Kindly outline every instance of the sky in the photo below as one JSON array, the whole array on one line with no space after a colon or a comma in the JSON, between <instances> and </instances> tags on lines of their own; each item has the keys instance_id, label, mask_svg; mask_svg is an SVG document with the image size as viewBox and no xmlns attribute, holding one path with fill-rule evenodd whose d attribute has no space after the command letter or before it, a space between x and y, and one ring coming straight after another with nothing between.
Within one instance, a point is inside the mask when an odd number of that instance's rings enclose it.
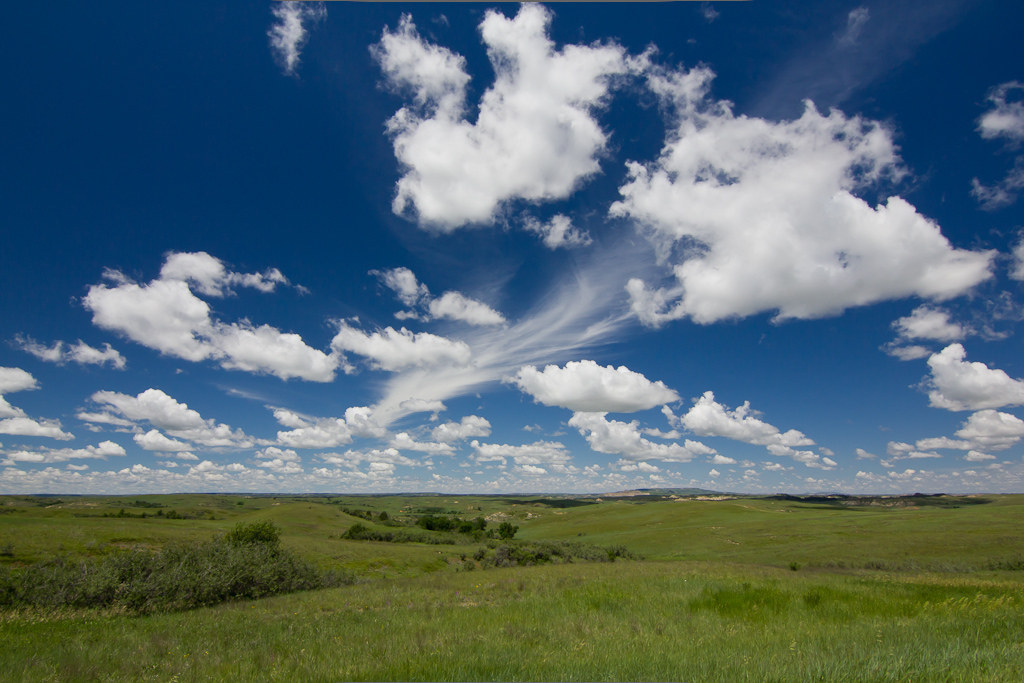
<instances>
[{"instance_id":1,"label":"sky","mask_svg":"<svg viewBox=\"0 0 1024 683\"><path fill-rule=\"evenodd\" d=\"M1024 7L996 1L714 3L141 3L15 4L5 22L0 194L0 493L299 492L597 493L644 488L696 487L746 493L1024 492L1024 235L1024 44L1018 38Z\"/></svg>"}]
</instances>

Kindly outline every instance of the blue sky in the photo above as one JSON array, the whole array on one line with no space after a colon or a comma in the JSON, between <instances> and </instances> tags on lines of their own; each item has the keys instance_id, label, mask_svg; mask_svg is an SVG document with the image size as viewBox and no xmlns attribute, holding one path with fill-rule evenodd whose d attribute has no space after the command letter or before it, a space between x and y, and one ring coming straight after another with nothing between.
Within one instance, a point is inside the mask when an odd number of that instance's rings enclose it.
<instances>
[{"instance_id":1,"label":"blue sky","mask_svg":"<svg viewBox=\"0 0 1024 683\"><path fill-rule=\"evenodd\" d=\"M1024 83L1020 7L999 2L753 3L364 4L110 3L49 9L22 3L5 24L2 296L0 343L0 492L322 491L577 492L692 486L743 492L1020 492L1024 475L1023 291Z\"/></svg>"}]
</instances>

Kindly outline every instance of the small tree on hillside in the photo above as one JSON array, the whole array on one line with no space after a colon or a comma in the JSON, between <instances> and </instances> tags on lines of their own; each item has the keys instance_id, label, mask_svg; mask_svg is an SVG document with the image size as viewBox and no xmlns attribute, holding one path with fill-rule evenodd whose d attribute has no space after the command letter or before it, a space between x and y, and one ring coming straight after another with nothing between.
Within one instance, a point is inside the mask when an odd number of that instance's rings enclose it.
<instances>
[{"instance_id":1,"label":"small tree on hillside","mask_svg":"<svg viewBox=\"0 0 1024 683\"><path fill-rule=\"evenodd\" d=\"M239 523L232 530L228 532L225 538L228 544L236 547L254 544L263 544L277 550L280 540L280 530L272 521L259 521L247 523Z\"/></svg>"},{"instance_id":2,"label":"small tree on hillside","mask_svg":"<svg viewBox=\"0 0 1024 683\"><path fill-rule=\"evenodd\" d=\"M501 523L498 528L498 534L501 539L512 539L518 531L519 527L511 524L512 523L506 521Z\"/></svg>"}]
</instances>

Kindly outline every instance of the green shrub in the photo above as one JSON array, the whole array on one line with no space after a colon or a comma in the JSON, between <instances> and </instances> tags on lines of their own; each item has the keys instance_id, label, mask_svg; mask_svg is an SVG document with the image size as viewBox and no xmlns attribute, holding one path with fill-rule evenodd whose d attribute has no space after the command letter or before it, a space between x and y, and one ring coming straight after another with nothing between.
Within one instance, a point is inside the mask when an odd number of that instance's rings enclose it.
<instances>
[{"instance_id":1,"label":"green shrub","mask_svg":"<svg viewBox=\"0 0 1024 683\"><path fill-rule=\"evenodd\" d=\"M511 524L512 523L506 521L500 524L498 530L498 534L501 539L512 539L518 531L519 527Z\"/></svg>"},{"instance_id":2,"label":"green shrub","mask_svg":"<svg viewBox=\"0 0 1024 683\"><path fill-rule=\"evenodd\" d=\"M19 606L118 607L140 614L156 611L185 610L232 600L257 598L277 594L350 583L352 579L345 574L320 572L311 565L279 547L277 528L269 522L239 525L227 536L196 544L172 544L155 553L139 550L120 552L97 560L79 561L55 558L21 569L0 568L0 605Z\"/></svg>"},{"instance_id":3,"label":"green shrub","mask_svg":"<svg viewBox=\"0 0 1024 683\"><path fill-rule=\"evenodd\" d=\"M277 549L280 542L280 531L274 523L269 521L256 521L258 522L238 523L225 537L226 542L235 547L258 544Z\"/></svg>"}]
</instances>

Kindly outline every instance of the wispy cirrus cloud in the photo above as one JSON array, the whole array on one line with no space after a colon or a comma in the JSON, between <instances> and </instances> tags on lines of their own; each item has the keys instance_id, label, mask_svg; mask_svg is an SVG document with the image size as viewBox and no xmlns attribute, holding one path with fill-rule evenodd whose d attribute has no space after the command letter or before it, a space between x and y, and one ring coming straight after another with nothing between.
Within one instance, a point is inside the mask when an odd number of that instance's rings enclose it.
<instances>
[{"instance_id":1,"label":"wispy cirrus cloud","mask_svg":"<svg viewBox=\"0 0 1024 683\"><path fill-rule=\"evenodd\" d=\"M310 25L323 20L327 15L326 5L321 2L278 2L271 9L276 21L267 32L275 59L278 61L286 75L295 75L300 61L301 51L308 40Z\"/></svg>"}]
</instances>

